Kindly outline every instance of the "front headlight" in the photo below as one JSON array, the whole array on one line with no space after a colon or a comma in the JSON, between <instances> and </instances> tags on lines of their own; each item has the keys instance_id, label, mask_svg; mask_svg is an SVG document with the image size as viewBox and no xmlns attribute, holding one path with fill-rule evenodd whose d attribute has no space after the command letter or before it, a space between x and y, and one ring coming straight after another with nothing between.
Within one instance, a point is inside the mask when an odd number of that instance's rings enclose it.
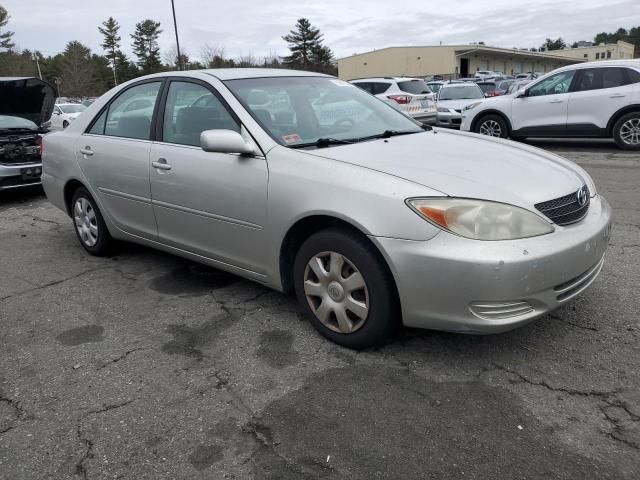
<instances>
[{"instance_id":1,"label":"front headlight","mask_svg":"<svg viewBox=\"0 0 640 480\"><path fill-rule=\"evenodd\" d=\"M508 204L479 200L447 197L449 198L413 198L406 201L407 205L422 217L442 229L467 238L479 240L508 240L524 238L548 234L554 231L553 225L538 215L522 208Z\"/></svg>"},{"instance_id":2,"label":"front headlight","mask_svg":"<svg viewBox=\"0 0 640 480\"><path fill-rule=\"evenodd\" d=\"M472 109L481 104L483 102L474 102L476 103L472 103L464 107L463 110L464 111Z\"/></svg>"},{"instance_id":3,"label":"front headlight","mask_svg":"<svg viewBox=\"0 0 640 480\"><path fill-rule=\"evenodd\" d=\"M442 107L438 107L437 110L438 112L445 113L449 113L450 110L448 108Z\"/></svg>"}]
</instances>

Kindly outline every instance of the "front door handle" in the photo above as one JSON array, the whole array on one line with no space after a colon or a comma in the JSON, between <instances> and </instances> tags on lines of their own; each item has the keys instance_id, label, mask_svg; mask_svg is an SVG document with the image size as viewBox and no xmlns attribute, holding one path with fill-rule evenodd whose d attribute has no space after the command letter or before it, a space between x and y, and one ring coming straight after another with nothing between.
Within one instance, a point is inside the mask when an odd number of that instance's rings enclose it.
<instances>
[{"instance_id":1,"label":"front door handle","mask_svg":"<svg viewBox=\"0 0 640 480\"><path fill-rule=\"evenodd\" d=\"M627 95L621 94L615 94L613 95L612 95L608 98L623 98Z\"/></svg>"},{"instance_id":2,"label":"front door handle","mask_svg":"<svg viewBox=\"0 0 640 480\"><path fill-rule=\"evenodd\" d=\"M89 146L84 146L86 147L79 149L80 153L86 156L91 156L95 153L91 150L91 147Z\"/></svg>"},{"instance_id":3,"label":"front door handle","mask_svg":"<svg viewBox=\"0 0 640 480\"><path fill-rule=\"evenodd\" d=\"M152 161L152 166L157 169L164 170L169 170L173 167L167 163L166 159L162 158L160 158L156 161Z\"/></svg>"},{"instance_id":4,"label":"front door handle","mask_svg":"<svg viewBox=\"0 0 640 480\"><path fill-rule=\"evenodd\" d=\"M549 103L553 104L557 104L562 103L565 101L561 100L554 100Z\"/></svg>"}]
</instances>

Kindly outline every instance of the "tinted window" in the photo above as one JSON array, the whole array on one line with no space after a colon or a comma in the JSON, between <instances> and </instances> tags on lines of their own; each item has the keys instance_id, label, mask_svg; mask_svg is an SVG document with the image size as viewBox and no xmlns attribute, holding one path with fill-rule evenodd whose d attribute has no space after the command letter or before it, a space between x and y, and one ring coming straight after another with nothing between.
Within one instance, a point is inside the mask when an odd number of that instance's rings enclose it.
<instances>
[{"instance_id":1,"label":"tinted window","mask_svg":"<svg viewBox=\"0 0 640 480\"><path fill-rule=\"evenodd\" d=\"M574 91L584 91L600 89L613 88L625 85L629 83L625 69L621 68L599 68L595 69L585 69L580 72L581 74Z\"/></svg>"},{"instance_id":2,"label":"tinted window","mask_svg":"<svg viewBox=\"0 0 640 480\"><path fill-rule=\"evenodd\" d=\"M109 106L106 121L104 132L107 135L129 138L146 140L150 140L151 121L155 104L161 84L161 82L151 82L129 88L116 98ZM142 108L132 108L131 105L137 105ZM146 102L137 102L140 100L146 100Z\"/></svg>"},{"instance_id":3,"label":"tinted window","mask_svg":"<svg viewBox=\"0 0 640 480\"><path fill-rule=\"evenodd\" d=\"M491 83L479 83L477 84L484 93L491 92L495 90L496 88L495 84Z\"/></svg>"},{"instance_id":4,"label":"tinted window","mask_svg":"<svg viewBox=\"0 0 640 480\"><path fill-rule=\"evenodd\" d=\"M389 83L380 82L376 82L371 84L372 86L372 93L375 95L381 94L387 91L389 88L391 84Z\"/></svg>"},{"instance_id":5,"label":"tinted window","mask_svg":"<svg viewBox=\"0 0 640 480\"><path fill-rule=\"evenodd\" d=\"M568 93L572 81L575 74L575 70L563 72L550 76L528 89L528 96L538 96Z\"/></svg>"},{"instance_id":6,"label":"tinted window","mask_svg":"<svg viewBox=\"0 0 640 480\"><path fill-rule=\"evenodd\" d=\"M353 84L362 89L370 93L372 93L373 85L371 82L354 82Z\"/></svg>"},{"instance_id":7,"label":"tinted window","mask_svg":"<svg viewBox=\"0 0 640 480\"><path fill-rule=\"evenodd\" d=\"M211 90L195 83L183 82L171 82L166 102L163 126L163 142L187 145L200 146L200 135L202 131L224 129L240 132L240 127L221 102Z\"/></svg>"},{"instance_id":8,"label":"tinted window","mask_svg":"<svg viewBox=\"0 0 640 480\"><path fill-rule=\"evenodd\" d=\"M632 69L627 69L627 74L631 83L639 83L640 81L640 72L637 71Z\"/></svg>"},{"instance_id":9,"label":"tinted window","mask_svg":"<svg viewBox=\"0 0 640 480\"><path fill-rule=\"evenodd\" d=\"M399 89L407 93L418 94L431 93L431 91L426 83L422 80L411 80L407 81L402 81L398 82Z\"/></svg>"}]
</instances>

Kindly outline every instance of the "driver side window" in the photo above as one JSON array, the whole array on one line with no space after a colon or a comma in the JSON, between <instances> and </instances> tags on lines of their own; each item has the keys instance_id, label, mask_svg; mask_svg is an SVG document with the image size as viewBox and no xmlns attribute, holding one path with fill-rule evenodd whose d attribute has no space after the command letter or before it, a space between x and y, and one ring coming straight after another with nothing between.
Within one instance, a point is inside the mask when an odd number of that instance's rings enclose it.
<instances>
[{"instance_id":1,"label":"driver side window","mask_svg":"<svg viewBox=\"0 0 640 480\"><path fill-rule=\"evenodd\" d=\"M561 72L551 76L531 87L528 91L528 96L539 96L561 94L568 93L576 70L571 71Z\"/></svg>"}]
</instances>

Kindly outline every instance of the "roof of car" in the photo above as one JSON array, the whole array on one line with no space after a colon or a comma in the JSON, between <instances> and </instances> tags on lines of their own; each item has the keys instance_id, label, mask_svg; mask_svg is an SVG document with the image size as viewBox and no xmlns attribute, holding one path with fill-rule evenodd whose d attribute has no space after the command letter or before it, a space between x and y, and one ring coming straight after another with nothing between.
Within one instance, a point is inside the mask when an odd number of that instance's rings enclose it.
<instances>
[{"instance_id":1,"label":"roof of car","mask_svg":"<svg viewBox=\"0 0 640 480\"><path fill-rule=\"evenodd\" d=\"M303 76L316 77L331 77L321 73L297 70L258 68L222 68L220 69L214 69L200 70L199 72L205 73L213 76L221 80L229 80L255 78L272 77L299 77ZM178 72L182 73L186 72Z\"/></svg>"},{"instance_id":2,"label":"roof of car","mask_svg":"<svg viewBox=\"0 0 640 480\"><path fill-rule=\"evenodd\" d=\"M559 71L570 70L574 68L591 68L618 67L627 67L640 68L640 59L628 59L626 60L610 60L587 62L565 66L557 69Z\"/></svg>"},{"instance_id":3,"label":"roof of car","mask_svg":"<svg viewBox=\"0 0 640 480\"><path fill-rule=\"evenodd\" d=\"M458 83L446 83L440 88L456 88L467 87L471 85L474 85L478 86L476 82L460 82ZM494 83L492 82L484 82L485 83ZM478 82L478 83L482 83L482 82Z\"/></svg>"}]
</instances>

